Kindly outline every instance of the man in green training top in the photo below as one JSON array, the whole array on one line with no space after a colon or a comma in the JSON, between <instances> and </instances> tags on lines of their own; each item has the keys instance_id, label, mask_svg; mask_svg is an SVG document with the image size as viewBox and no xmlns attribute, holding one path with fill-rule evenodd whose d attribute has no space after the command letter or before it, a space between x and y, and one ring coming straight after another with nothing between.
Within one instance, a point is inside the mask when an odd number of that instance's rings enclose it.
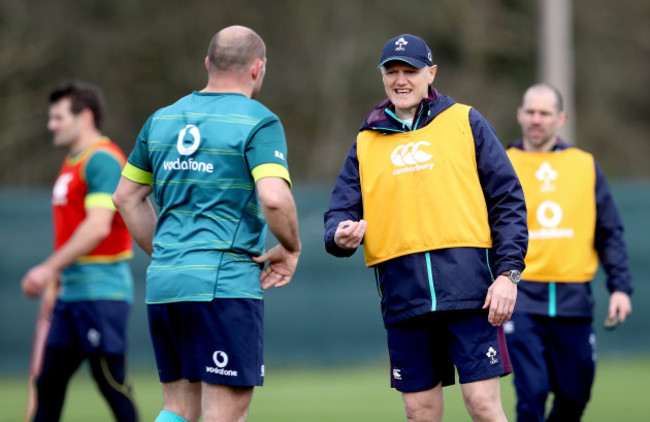
<instances>
[{"instance_id":1,"label":"man in green training top","mask_svg":"<svg viewBox=\"0 0 650 422\"><path fill-rule=\"evenodd\" d=\"M266 52L263 40L249 28L234 26L219 31L211 41L205 64L208 71L207 86L154 113L144 125L113 198L136 241L153 258L147 272L147 302L151 334L164 395L164 408L155 421L241 421L246 419L254 385L262 385L264 374L262 350L263 336L263 290L272 286L280 287L289 283L296 268L301 247L295 204L291 193L285 136L278 117L252 98L260 91L266 68ZM264 253L267 225L280 244ZM152 191L161 211L157 218L147 197ZM261 266L266 260L271 262L262 272Z\"/></svg>"}]
</instances>

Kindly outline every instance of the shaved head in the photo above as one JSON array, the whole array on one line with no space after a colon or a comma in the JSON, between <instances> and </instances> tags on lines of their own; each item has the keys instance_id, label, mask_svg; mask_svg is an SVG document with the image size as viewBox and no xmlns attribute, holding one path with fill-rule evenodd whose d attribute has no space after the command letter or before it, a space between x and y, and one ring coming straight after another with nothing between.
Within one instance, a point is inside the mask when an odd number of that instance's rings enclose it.
<instances>
[{"instance_id":1,"label":"shaved head","mask_svg":"<svg viewBox=\"0 0 650 422\"><path fill-rule=\"evenodd\" d=\"M562 96L559 91L554 87L548 84L543 83L539 83L531 86L526 90L523 96L522 101L522 107L526 102L526 98L528 94L538 94L551 93L555 98L555 108L557 112L563 112L563 101Z\"/></svg>"},{"instance_id":2,"label":"shaved head","mask_svg":"<svg viewBox=\"0 0 650 422\"><path fill-rule=\"evenodd\" d=\"M265 44L258 34L249 28L242 26L230 26L222 30L215 34L210 43L208 51L208 58L210 70L218 73L225 72L237 72L243 70L256 59L265 60Z\"/></svg>"}]
</instances>

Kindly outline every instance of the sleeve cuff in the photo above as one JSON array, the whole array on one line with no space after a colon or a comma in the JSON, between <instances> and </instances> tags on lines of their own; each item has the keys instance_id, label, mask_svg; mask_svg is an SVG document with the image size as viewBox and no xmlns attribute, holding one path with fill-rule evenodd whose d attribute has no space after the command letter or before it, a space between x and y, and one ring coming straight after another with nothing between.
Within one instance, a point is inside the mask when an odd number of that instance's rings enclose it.
<instances>
[{"instance_id":1,"label":"sleeve cuff","mask_svg":"<svg viewBox=\"0 0 650 422\"><path fill-rule=\"evenodd\" d=\"M105 208L116 212L116 208L112 201L111 194L105 193L93 193L87 195L84 200L84 205L85 209L96 208Z\"/></svg>"},{"instance_id":2,"label":"sleeve cuff","mask_svg":"<svg viewBox=\"0 0 650 422\"><path fill-rule=\"evenodd\" d=\"M273 163L259 165L254 168L251 172L255 182L262 178L267 177L278 177L286 180L290 188L292 185L290 178L288 169L282 165Z\"/></svg>"},{"instance_id":3,"label":"sleeve cuff","mask_svg":"<svg viewBox=\"0 0 650 422\"><path fill-rule=\"evenodd\" d=\"M127 162L122 173L122 176L136 183L148 185L152 186L153 177L153 173L145 171Z\"/></svg>"}]
</instances>

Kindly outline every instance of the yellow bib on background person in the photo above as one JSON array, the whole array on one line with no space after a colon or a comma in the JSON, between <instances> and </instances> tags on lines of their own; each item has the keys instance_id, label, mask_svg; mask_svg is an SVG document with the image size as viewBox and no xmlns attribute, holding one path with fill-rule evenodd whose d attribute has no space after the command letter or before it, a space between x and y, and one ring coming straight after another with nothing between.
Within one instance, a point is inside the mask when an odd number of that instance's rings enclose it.
<instances>
[{"instance_id":1,"label":"yellow bib on background person","mask_svg":"<svg viewBox=\"0 0 650 422\"><path fill-rule=\"evenodd\" d=\"M512 146L507 152L522 184L528 211L529 243L525 260L526 266L521 278L532 281L561 282L586 282L592 280L598 266L598 259L594 244L596 217L595 182L596 180L595 163L592 155L576 148L572 148L544 153L526 152Z\"/></svg>"},{"instance_id":2,"label":"yellow bib on background person","mask_svg":"<svg viewBox=\"0 0 650 422\"><path fill-rule=\"evenodd\" d=\"M408 254L455 247L491 247L492 242L486 205L478 174L474 139L469 122L469 105L454 104L423 128L410 132L385 135L369 130L360 132L357 138L357 153L365 219L368 223L364 240L364 249L367 267L390 259Z\"/></svg>"}]
</instances>

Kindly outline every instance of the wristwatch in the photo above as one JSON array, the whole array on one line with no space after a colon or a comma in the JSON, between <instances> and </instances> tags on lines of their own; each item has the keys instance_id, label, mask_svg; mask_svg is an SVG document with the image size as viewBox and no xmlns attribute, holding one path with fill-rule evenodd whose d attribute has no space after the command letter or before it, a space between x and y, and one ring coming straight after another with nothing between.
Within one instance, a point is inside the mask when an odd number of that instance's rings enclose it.
<instances>
[{"instance_id":1,"label":"wristwatch","mask_svg":"<svg viewBox=\"0 0 650 422\"><path fill-rule=\"evenodd\" d=\"M516 285L520 282L521 278L521 272L517 270L509 270L511 271L506 271L501 274L507 277Z\"/></svg>"}]
</instances>

